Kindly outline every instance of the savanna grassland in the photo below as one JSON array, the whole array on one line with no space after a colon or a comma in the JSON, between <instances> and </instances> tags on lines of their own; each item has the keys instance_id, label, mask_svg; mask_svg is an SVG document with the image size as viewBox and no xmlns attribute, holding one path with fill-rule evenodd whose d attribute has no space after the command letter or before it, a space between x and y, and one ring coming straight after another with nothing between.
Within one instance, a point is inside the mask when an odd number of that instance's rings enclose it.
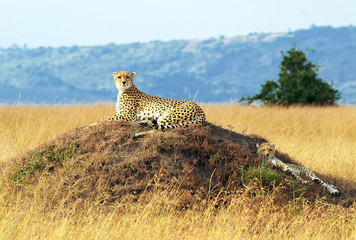
<instances>
[{"instance_id":1,"label":"savanna grassland","mask_svg":"<svg viewBox=\"0 0 356 240\"><path fill-rule=\"evenodd\" d=\"M8 170L7 165L10 158L36 147L74 128L89 124L105 116L109 116L115 113L114 105L96 105L88 106L64 106L36 107L30 106L0 107L0 159L2 176L0 182L0 239L186 239L339 239L356 239L355 203L346 207L339 204L332 205L321 198L313 202L300 200L290 201L281 206L274 203L274 198L278 191L268 193L258 192L253 196L245 194L237 195L224 207L216 208L214 199L204 207L194 206L184 210L178 210L171 202L180 196L179 192L166 193L158 191L149 198L135 202L117 202L105 207L93 202L80 209L72 208L63 204L50 209L44 206L41 192L46 187L40 185L27 197L18 192L12 191L5 178ZM322 108L314 107L300 107L278 108L231 105L203 105L208 121L239 133L260 135L276 145L277 149L296 159L298 163L342 184L356 188L356 108L343 106Z\"/></svg>"}]
</instances>

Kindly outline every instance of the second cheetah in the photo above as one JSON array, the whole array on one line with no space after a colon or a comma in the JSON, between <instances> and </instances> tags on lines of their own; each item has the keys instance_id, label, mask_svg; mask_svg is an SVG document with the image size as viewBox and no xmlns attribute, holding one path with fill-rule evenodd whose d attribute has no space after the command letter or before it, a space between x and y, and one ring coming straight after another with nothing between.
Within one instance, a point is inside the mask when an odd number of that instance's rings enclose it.
<instances>
[{"instance_id":1,"label":"second cheetah","mask_svg":"<svg viewBox=\"0 0 356 240\"><path fill-rule=\"evenodd\" d=\"M319 178L313 171L305 167L287 163L282 162L282 161L275 157L275 152L276 152L274 144L267 143L257 144L259 143L256 144L257 150L257 154L260 156L265 158L270 163L276 167L282 170L282 171L291 173L296 179L301 181L304 183L309 183L311 179L312 182L320 183L330 194L335 195L339 195L340 191L336 188L336 186L326 183ZM301 175L304 174L309 180L303 179Z\"/></svg>"}]
</instances>

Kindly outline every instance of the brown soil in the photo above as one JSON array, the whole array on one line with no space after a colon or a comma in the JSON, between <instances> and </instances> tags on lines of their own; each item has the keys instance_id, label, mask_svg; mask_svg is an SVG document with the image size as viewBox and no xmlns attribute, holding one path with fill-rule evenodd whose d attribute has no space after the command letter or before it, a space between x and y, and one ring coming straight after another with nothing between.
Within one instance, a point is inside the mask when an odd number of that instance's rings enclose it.
<instances>
[{"instance_id":1,"label":"brown soil","mask_svg":"<svg viewBox=\"0 0 356 240\"><path fill-rule=\"evenodd\" d=\"M108 204L118 201L134 201L138 199L145 193L151 193L157 190L164 190L177 189L182 192L181 205L186 206L220 195L227 201L228 195L243 193L256 179L246 176L247 169L261 167L261 159L256 156L256 143L261 143L267 140L255 135L246 136L208 123L204 125L164 132L156 132L135 140L131 137L136 133L148 130L125 122L108 122L87 128L83 127L75 129L62 135L50 142L13 160L8 173L9 182L16 188L21 189L27 196L41 188L41 198L52 205L60 203L70 204L90 202L94 201L99 204ZM355 183L346 182L330 176L322 175L322 179L338 186L342 193L339 197L329 196L318 184L311 184L307 186L296 184L293 178L274 169L283 179L277 183L281 190L276 201L282 204L292 199L302 196L309 200L324 196L328 201L348 206L355 202L356 194ZM276 181L264 183L260 186L260 191L267 191L276 185ZM277 153L277 157L286 162L295 163L287 154ZM296 187L304 191L295 191Z\"/></svg>"}]
</instances>

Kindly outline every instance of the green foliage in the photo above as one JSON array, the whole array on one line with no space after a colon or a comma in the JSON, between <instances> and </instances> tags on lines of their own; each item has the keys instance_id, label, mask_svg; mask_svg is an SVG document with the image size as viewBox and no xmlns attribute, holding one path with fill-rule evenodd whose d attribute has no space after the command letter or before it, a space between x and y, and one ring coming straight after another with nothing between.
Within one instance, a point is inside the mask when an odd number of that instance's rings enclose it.
<instances>
[{"instance_id":1,"label":"green foliage","mask_svg":"<svg viewBox=\"0 0 356 240\"><path fill-rule=\"evenodd\" d=\"M226 159L226 157L219 151L214 154L210 155L209 159L209 163L213 165L220 164L224 163Z\"/></svg>"},{"instance_id":2,"label":"green foliage","mask_svg":"<svg viewBox=\"0 0 356 240\"><path fill-rule=\"evenodd\" d=\"M241 179L246 183L244 184L248 184L252 182L256 182L258 183L259 187L263 188L264 187L268 187L275 186L281 184L282 180L283 180L280 174L276 171L272 169L267 167L263 164L262 165L257 167L253 167L249 166L246 170L242 168L241 169Z\"/></svg>"},{"instance_id":3,"label":"green foliage","mask_svg":"<svg viewBox=\"0 0 356 240\"><path fill-rule=\"evenodd\" d=\"M241 98L240 101L246 101L249 103L259 100L268 105L275 105L275 104L288 106L293 104L310 105L334 105L336 100L340 99L340 93L336 90L332 88L334 87L316 76L319 66L307 60L306 55L303 51L295 49L295 45L289 50L287 52L286 56L283 51L281 53L283 58L279 67L280 69L278 83L268 79L265 84L261 85L261 92L251 97Z\"/></svg>"},{"instance_id":4,"label":"green foliage","mask_svg":"<svg viewBox=\"0 0 356 240\"><path fill-rule=\"evenodd\" d=\"M23 164L17 167L12 175L11 175L10 179L16 184L26 183L29 177L37 172L50 171L54 171L54 166L58 165L62 165L63 162L68 161L79 151L79 143L71 143L70 145L65 147L61 147L57 145L51 145L47 147L42 151L33 154L23 158Z\"/></svg>"}]
</instances>

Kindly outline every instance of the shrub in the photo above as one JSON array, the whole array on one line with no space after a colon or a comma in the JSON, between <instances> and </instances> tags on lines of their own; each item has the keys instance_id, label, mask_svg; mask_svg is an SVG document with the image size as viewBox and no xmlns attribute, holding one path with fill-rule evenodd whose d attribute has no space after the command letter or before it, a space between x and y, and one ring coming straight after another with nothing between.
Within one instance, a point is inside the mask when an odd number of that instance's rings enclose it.
<instances>
[{"instance_id":1,"label":"shrub","mask_svg":"<svg viewBox=\"0 0 356 240\"><path fill-rule=\"evenodd\" d=\"M325 82L320 78L318 78L317 73L319 66L307 60L306 55L303 51L295 49L295 46L288 50L286 55L281 51L283 58L279 67L280 69L279 78L277 82L268 79L265 84L261 85L261 92L251 97L242 97L239 101L247 101L247 103L251 103L254 101L261 101L265 104L270 105L283 105L287 106L295 104L308 105L334 105L336 100L340 99L340 93L334 89L332 84Z\"/></svg>"}]
</instances>

